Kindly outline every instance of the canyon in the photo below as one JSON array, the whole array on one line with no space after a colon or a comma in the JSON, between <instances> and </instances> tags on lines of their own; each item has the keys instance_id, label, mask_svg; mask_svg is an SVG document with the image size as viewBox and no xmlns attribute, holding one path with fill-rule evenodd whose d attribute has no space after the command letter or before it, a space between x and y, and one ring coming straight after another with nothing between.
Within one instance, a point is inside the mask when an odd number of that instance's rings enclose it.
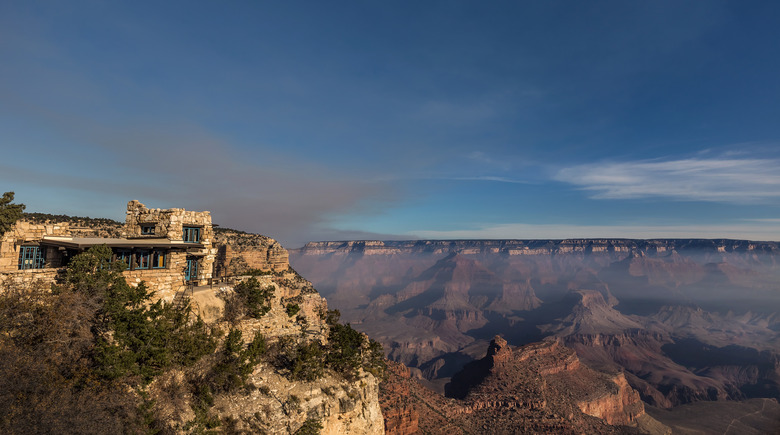
<instances>
[{"instance_id":1,"label":"canyon","mask_svg":"<svg viewBox=\"0 0 780 435\"><path fill-rule=\"evenodd\" d=\"M336 242L313 242L290 252L290 263L311 282L353 326L382 342L390 359L409 366L410 376L436 392L443 393L456 374L473 361L480 360L494 335L500 335L515 347L552 339L573 350L586 365L603 372L621 372L648 407L661 410L702 402L764 398L775 402L780 396L780 256L779 243L732 240L598 240L570 240L358 241Z\"/></svg>"}]
</instances>

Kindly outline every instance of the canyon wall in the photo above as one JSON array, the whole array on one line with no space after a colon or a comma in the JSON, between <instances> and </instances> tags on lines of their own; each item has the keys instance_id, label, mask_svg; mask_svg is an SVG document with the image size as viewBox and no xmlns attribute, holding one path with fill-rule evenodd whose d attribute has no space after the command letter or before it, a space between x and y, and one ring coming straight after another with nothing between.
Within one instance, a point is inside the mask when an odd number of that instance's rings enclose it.
<instances>
[{"instance_id":1,"label":"canyon wall","mask_svg":"<svg viewBox=\"0 0 780 435\"><path fill-rule=\"evenodd\" d=\"M395 365L390 371L390 377L380 385L383 409L386 413L386 429L388 434L410 434L417 430L426 433L442 434L475 433L588 433L596 434L623 433L669 434L669 429L646 414L638 394L626 382L621 373L608 375L592 370L580 361L574 352L555 341L540 342L515 349L499 336L491 341L486 356L467 365L453 377L447 389L448 398L423 388L402 367Z\"/></svg>"},{"instance_id":2,"label":"canyon wall","mask_svg":"<svg viewBox=\"0 0 780 435\"><path fill-rule=\"evenodd\" d=\"M741 400L752 397L780 397L780 372L778 368L780 317L780 250L777 242L730 240L673 239L669 240L578 239L574 240L449 240L314 242L289 253L292 266L309 278L332 305L342 311L344 319L383 343L390 359L410 365L412 377L421 378L438 391L463 365L478 358L493 335L502 334L512 345L525 345L553 336L575 351L584 362L610 371L622 370L626 380L648 404L665 408L703 400Z\"/></svg>"}]
</instances>

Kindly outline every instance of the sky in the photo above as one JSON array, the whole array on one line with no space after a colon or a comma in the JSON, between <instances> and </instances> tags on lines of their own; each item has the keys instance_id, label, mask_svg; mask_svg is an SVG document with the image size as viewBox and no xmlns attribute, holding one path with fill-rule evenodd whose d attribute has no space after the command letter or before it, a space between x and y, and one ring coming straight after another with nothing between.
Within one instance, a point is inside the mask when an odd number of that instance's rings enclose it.
<instances>
[{"instance_id":1,"label":"sky","mask_svg":"<svg viewBox=\"0 0 780 435\"><path fill-rule=\"evenodd\" d=\"M316 240L451 238L726 238L780 241L780 3L773 1L440 1L347 2L249 1L134 1L130 2L9 0L0 2L0 192L12 191L28 211L123 219L127 201L135 198L150 207L210 210L216 225L269 235L291 249Z\"/></svg>"}]
</instances>

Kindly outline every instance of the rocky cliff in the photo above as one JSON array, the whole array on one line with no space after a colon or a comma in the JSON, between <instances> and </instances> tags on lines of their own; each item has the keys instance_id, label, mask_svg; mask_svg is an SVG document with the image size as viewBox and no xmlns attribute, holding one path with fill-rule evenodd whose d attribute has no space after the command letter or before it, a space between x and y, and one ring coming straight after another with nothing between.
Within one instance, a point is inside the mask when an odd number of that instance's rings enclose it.
<instances>
[{"instance_id":1,"label":"rocky cliff","mask_svg":"<svg viewBox=\"0 0 780 435\"><path fill-rule=\"evenodd\" d=\"M320 434L384 434L384 423L378 399L378 379L361 369L356 377L346 377L326 368L322 376L315 379L291 379L286 369L280 369L270 358L262 360L247 377L247 388L237 392L215 394L208 412L209 418L221 420L223 429L243 433L292 434L314 421L321 426ZM268 347L274 349L275 345L286 340L299 343L327 343L329 326L326 322L327 303L308 282L291 269L285 271L253 277L262 288L272 289L267 312L259 318L244 317L231 325L224 320L225 302L233 292L236 284L224 284L195 292L192 297L193 306L200 315L222 329L239 328L247 344L257 331L264 336ZM158 410L168 424L168 430L179 432L198 419L194 404L199 399L187 385L186 378L193 374L171 373L156 382L151 389L157 402L162 404ZM293 303L299 310L293 314L288 308Z\"/></svg>"},{"instance_id":2,"label":"rocky cliff","mask_svg":"<svg viewBox=\"0 0 780 435\"><path fill-rule=\"evenodd\" d=\"M748 253L780 254L780 243L724 239L658 239L650 240L628 239L568 239L564 240L434 240L309 242L302 248L290 250L295 257L313 255L317 256L325 254L342 255L357 253L364 255L385 255L418 253L441 254L447 255L454 252L470 255L481 254L534 255L553 255L577 253L591 253L614 254L624 257L633 252L648 255L661 255L675 251L699 250L710 255Z\"/></svg>"},{"instance_id":3,"label":"rocky cliff","mask_svg":"<svg viewBox=\"0 0 780 435\"><path fill-rule=\"evenodd\" d=\"M610 375L597 372L582 364L574 353L554 340L512 349L501 337L495 337L491 342L485 357L467 365L455 376L447 387L448 399L421 387L402 369L395 367L389 379L379 386L383 409L387 411L386 416L387 433L408 434L417 429L428 433L669 433L668 429L647 415L637 392L630 387L620 372Z\"/></svg>"},{"instance_id":4,"label":"rocky cliff","mask_svg":"<svg viewBox=\"0 0 780 435\"><path fill-rule=\"evenodd\" d=\"M217 228L215 232L214 244L217 249L216 276L220 277L243 274L249 271L268 271L277 272L286 270L289 266L288 253L276 240L262 235L247 233L234 230Z\"/></svg>"}]
</instances>

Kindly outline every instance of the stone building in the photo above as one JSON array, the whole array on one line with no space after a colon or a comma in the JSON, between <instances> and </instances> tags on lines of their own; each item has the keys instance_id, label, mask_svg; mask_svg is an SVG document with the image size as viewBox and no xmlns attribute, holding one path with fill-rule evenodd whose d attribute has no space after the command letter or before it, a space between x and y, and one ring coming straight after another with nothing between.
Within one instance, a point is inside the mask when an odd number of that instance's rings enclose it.
<instances>
[{"instance_id":1,"label":"stone building","mask_svg":"<svg viewBox=\"0 0 780 435\"><path fill-rule=\"evenodd\" d=\"M128 202L125 225L120 232L121 237L78 237L68 223L38 224L20 220L0 240L0 287L14 283L28 283L38 281L53 281L59 268L63 267L75 255L95 245L106 245L112 249L114 261L123 261L128 265L124 275L130 285L136 285L142 281L162 299L170 300L188 285L205 285L211 283L216 251L212 243L214 235L210 212L194 212L178 208L166 209L149 209L137 200Z\"/></svg>"}]
</instances>

